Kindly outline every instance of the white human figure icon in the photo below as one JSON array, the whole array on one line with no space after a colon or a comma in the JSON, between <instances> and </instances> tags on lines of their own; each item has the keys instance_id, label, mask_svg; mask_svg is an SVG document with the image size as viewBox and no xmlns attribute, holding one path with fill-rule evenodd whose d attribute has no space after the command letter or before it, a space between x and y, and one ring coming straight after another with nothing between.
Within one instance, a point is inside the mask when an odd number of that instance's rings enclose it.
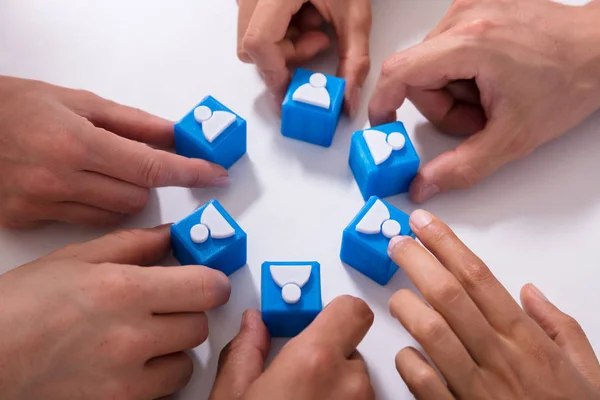
<instances>
[{"instance_id":1,"label":"white human figure icon","mask_svg":"<svg viewBox=\"0 0 600 400\"><path fill-rule=\"evenodd\" d=\"M304 103L327 109L329 109L331 101L329 93L326 88L327 78L323 73L314 73L310 78L309 82L299 87L293 94L292 99L295 101Z\"/></svg>"},{"instance_id":2,"label":"white human figure icon","mask_svg":"<svg viewBox=\"0 0 600 400\"><path fill-rule=\"evenodd\" d=\"M194 117L197 122L202 125L202 129L205 137L208 142L211 143L222 133L236 120L236 116L230 112L218 110L213 112L208 106L199 106L194 111Z\"/></svg>"},{"instance_id":3,"label":"white human figure icon","mask_svg":"<svg viewBox=\"0 0 600 400\"><path fill-rule=\"evenodd\" d=\"M272 265L270 268L271 276L277 285L282 288L282 299L288 304L295 304L301 299L301 289L309 280L312 269L312 265L292 266L286 266Z\"/></svg>"},{"instance_id":4,"label":"white human figure icon","mask_svg":"<svg viewBox=\"0 0 600 400\"><path fill-rule=\"evenodd\" d=\"M209 204L202 213L200 220L200 223L193 226L190 231L190 236L193 242L200 244L205 242L210 237L217 239L223 239L231 237L235 234L235 230L227 221L215 207L213 204Z\"/></svg>"},{"instance_id":5,"label":"white human figure icon","mask_svg":"<svg viewBox=\"0 0 600 400\"><path fill-rule=\"evenodd\" d=\"M365 234L373 235L381 233L387 238L390 239L396 236L399 236L401 231L401 226L399 222L392 220L389 211L383 202L378 199L355 227L356 231Z\"/></svg>"},{"instance_id":6,"label":"white human figure icon","mask_svg":"<svg viewBox=\"0 0 600 400\"><path fill-rule=\"evenodd\" d=\"M379 165L387 160L393 151L397 151L404 148L406 140L403 134L399 132L393 132L388 135L383 132L375 130L365 130L363 133L363 137L376 165Z\"/></svg>"}]
</instances>

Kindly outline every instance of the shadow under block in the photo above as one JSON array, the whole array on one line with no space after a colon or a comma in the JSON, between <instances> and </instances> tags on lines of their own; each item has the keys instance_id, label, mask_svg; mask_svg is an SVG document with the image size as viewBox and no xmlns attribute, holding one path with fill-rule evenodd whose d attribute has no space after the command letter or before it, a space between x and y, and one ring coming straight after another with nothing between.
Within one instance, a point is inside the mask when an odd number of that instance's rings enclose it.
<instances>
[{"instance_id":1,"label":"shadow under block","mask_svg":"<svg viewBox=\"0 0 600 400\"><path fill-rule=\"evenodd\" d=\"M313 72L298 68L294 74L282 105L282 120L281 131L284 136L329 148L332 143L339 120L344 99L345 82L342 78ZM327 108L301 101L294 100L294 95L299 88L308 86L315 75L327 81L325 86L331 102Z\"/></svg>"},{"instance_id":2,"label":"shadow under block","mask_svg":"<svg viewBox=\"0 0 600 400\"><path fill-rule=\"evenodd\" d=\"M175 144L177 154L190 158L197 158L206 160L222 166L228 169L246 153L247 143L247 124L245 120L211 96L207 96L193 109L175 125ZM202 107L204 111L209 110L206 116L196 110Z\"/></svg>"},{"instance_id":3,"label":"shadow under block","mask_svg":"<svg viewBox=\"0 0 600 400\"><path fill-rule=\"evenodd\" d=\"M320 264L316 262L264 262L261 269L261 308L262 318L272 337L294 337L304 330L316 317L322 309Z\"/></svg>"},{"instance_id":4,"label":"shadow under block","mask_svg":"<svg viewBox=\"0 0 600 400\"><path fill-rule=\"evenodd\" d=\"M409 216L383 200L373 196L367 202L357 215L345 229L343 233L340 257L344 263L365 275L381 285L386 285L397 271L398 267L390 258L387 251L390 239L398 235L415 237L409 226Z\"/></svg>"},{"instance_id":5,"label":"shadow under block","mask_svg":"<svg viewBox=\"0 0 600 400\"><path fill-rule=\"evenodd\" d=\"M419 169L420 159L401 121L388 124L356 132L352 135L349 160L349 164L362 195L365 200L372 196L385 197L407 192Z\"/></svg>"},{"instance_id":6,"label":"shadow under block","mask_svg":"<svg viewBox=\"0 0 600 400\"><path fill-rule=\"evenodd\" d=\"M181 265L201 265L222 271L225 275L230 275L245 265L247 260L247 235L216 199L212 200L181 221L171 226L171 240L174 255Z\"/></svg>"}]
</instances>

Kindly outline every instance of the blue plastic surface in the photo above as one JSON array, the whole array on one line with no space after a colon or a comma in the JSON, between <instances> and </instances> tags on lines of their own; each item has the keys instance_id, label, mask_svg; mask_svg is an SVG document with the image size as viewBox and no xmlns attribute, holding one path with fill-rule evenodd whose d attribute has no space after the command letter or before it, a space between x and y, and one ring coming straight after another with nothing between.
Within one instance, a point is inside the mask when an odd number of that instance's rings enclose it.
<instances>
[{"instance_id":1,"label":"blue plastic surface","mask_svg":"<svg viewBox=\"0 0 600 400\"><path fill-rule=\"evenodd\" d=\"M306 328L316 317L322 309L320 264L317 262L263 262L261 273L261 306L262 318L272 337L294 337ZM300 300L295 304L287 304L282 297L282 288L278 286L271 276L270 268L273 264L292 267L311 265L312 267L310 278L301 289L302 294Z\"/></svg>"},{"instance_id":2,"label":"blue plastic surface","mask_svg":"<svg viewBox=\"0 0 600 400\"><path fill-rule=\"evenodd\" d=\"M372 235L366 234L356 231L356 226L377 200L381 200L388 209L390 213L390 219L395 220L401 224L401 235L415 237L409 225L409 216L383 200L374 196L369 199L365 205L344 231L342 241L340 257L343 262L349 266L357 270L381 285L386 285L391 279L398 269L398 267L390 258L387 252L389 241L382 233Z\"/></svg>"},{"instance_id":3,"label":"blue plastic surface","mask_svg":"<svg viewBox=\"0 0 600 400\"><path fill-rule=\"evenodd\" d=\"M221 205L217 200L212 200L181 221L171 226L171 240L174 255L181 265L201 265L222 271L225 275L230 275L245 265L247 260L247 235ZM235 230L235 235L231 237L223 239L216 239L209 237L206 242L198 244L192 241L190 235L190 231L193 226L200 223L200 219L203 212L209 204L212 204Z\"/></svg>"},{"instance_id":4,"label":"blue plastic surface","mask_svg":"<svg viewBox=\"0 0 600 400\"><path fill-rule=\"evenodd\" d=\"M294 92L301 86L308 83L313 72L304 69L298 68L295 72L282 105L282 122L281 131L284 136L326 147L331 145L340 117L344 96L345 84L345 80L334 76L326 75L327 79L326 88L330 94L331 100L330 108L326 109L312 105L294 101L292 98Z\"/></svg>"},{"instance_id":5,"label":"blue plastic surface","mask_svg":"<svg viewBox=\"0 0 600 400\"><path fill-rule=\"evenodd\" d=\"M364 130L356 132L352 136L349 160L349 164L365 201L372 196L385 197L407 192L419 169L420 159L401 121L385 125L369 128L371 130L377 130L389 134L393 132L400 132L405 136L406 142L403 149L396 151L392 151L391 156L381 164L376 165L363 136Z\"/></svg>"},{"instance_id":6,"label":"blue plastic surface","mask_svg":"<svg viewBox=\"0 0 600 400\"><path fill-rule=\"evenodd\" d=\"M175 142L177 154L190 158L198 158L207 160L220 165L228 169L246 153L247 141L247 124L245 120L211 96L207 96L180 121L175 126ZM213 111L227 111L236 115L236 120L211 143L205 139L202 129L202 125L195 120L194 111L198 106L206 106Z\"/></svg>"}]
</instances>

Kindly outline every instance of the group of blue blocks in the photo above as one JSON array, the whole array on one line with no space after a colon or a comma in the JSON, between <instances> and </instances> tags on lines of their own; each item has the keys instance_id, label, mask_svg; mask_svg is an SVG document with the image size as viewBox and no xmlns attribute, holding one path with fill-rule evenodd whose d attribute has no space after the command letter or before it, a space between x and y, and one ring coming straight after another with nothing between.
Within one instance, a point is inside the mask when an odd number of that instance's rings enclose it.
<instances>
[{"instance_id":1,"label":"group of blue blocks","mask_svg":"<svg viewBox=\"0 0 600 400\"><path fill-rule=\"evenodd\" d=\"M343 262L381 285L387 284L399 268L388 256L387 249L390 238L396 235L414 236L409 227L409 216L380 198L406 192L418 171L420 160L402 122L393 123L356 132L351 139L349 163L366 204L349 224L343 233L340 257ZM320 264L316 262L264 262L261 269L261 306L263 319L272 337L294 337L310 324L322 309ZM181 221L171 227L173 253L181 265L202 265L219 270L230 275L247 264L247 235L216 199L212 200ZM247 125L245 120L212 97L207 96L175 126L176 153L187 157L204 159L229 168L246 153ZM344 79L326 75L326 89L330 100L329 104L314 105L295 100L294 94L300 87L309 83L315 74L307 70L297 69L282 105L282 122L281 131L284 136L327 147L332 143L342 109L345 85Z\"/></svg>"}]
</instances>

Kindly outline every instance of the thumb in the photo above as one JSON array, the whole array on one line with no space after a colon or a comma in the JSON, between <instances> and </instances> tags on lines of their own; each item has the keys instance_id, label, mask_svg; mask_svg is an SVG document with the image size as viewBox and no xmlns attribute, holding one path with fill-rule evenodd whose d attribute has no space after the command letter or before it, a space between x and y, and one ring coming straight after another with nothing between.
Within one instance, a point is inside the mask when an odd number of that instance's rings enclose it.
<instances>
[{"instance_id":1,"label":"thumb","mask_svg":"<svg viewBox=\"0 0 600 400\"><path fill-rule=\"evenodd\" d=\"M484 129L463 142L456 149L443 153L422 167L410 187L410 195L412 202L421 203L441 192L458 189L466 189L493 173L505 164L517 157L506 145L504 129L490 120Z\"/></svg>"},{"instance_id":2,"label":"thumb","mask_svg":"<svg viewBox=\"0 0 600 400\"><path fill-rule=\"evenodd\" d=\"M561 311L549 301L545 297L534 285L528 284L521 289L521 302L525 311L566 354L574 365L591 384L600 390L600 366L596 357L594 351L583 330L576 320Z\"/></svg>"},{"instance_id":3,"label":"thumb","mask_svg":"<svg viewBox=\"0 0 600 400\"><path fill-rule=\"evenodd\" d=\"M260 312L256 310L246 310L243 315L239 333L222 351L220 355L216 379L209 400L235 400L240 399L248 388L264 372L264 364L270 348L270 337L266 328L262 321Z\"/></svg>"}]
</instances>

